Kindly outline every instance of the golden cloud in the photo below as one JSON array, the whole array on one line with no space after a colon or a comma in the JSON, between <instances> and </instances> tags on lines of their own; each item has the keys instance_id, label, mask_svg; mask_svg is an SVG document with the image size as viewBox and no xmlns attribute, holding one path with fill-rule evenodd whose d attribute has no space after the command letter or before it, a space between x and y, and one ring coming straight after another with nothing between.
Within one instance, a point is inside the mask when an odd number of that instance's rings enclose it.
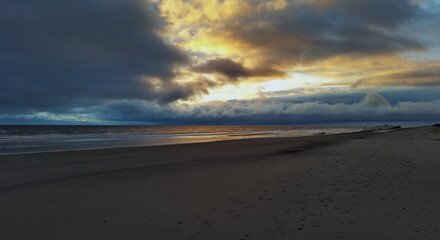
<instances>
[{"instance_id":1,"label":"golden cloud","mask_svg":"<svg viewBox=\"0 0 440 240\"><path fill-rule=\"evenodd\" d=\"M425 53L426 47L416 39L411 38L408 34L403 34L401 30L405 23L417 18L424 13L419 6L408 1L385 0L381 2L365 0L356 1L342 0L275 0L271 1L255 0L159 0L158 5L161 15L168 22L165 32L168 39L188 53L192 58L193 65L185 70L197 81L201 78L220 84L231 83L224 78L246 81L260 81L276 78L283 79L292 71L334 80L326 85L354 86L359 87L395 85L417 85L418 80L421 84L436 83L435 76L420 77L424 74L415 74L424 63L402 57L402 53ZM222 62L217 59L230 60Z\"/></svg>"}]
</instances>

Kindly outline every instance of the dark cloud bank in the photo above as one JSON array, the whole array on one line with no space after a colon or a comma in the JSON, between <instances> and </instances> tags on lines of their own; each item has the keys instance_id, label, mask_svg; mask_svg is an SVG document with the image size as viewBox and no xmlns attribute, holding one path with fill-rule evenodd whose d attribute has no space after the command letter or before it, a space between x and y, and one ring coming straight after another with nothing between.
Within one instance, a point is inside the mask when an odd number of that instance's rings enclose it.
<instances>
[{"instance_id":1,"label":"dark cloud bank","mask_svg":"<svg viewBox=\"0 0 440 240\"><path fill-rule=\"evenodd\" d=\"M184 54L164 42L155 32L160 26L159 20L146 1L136 0L84 0L66 1L52 0L32 1L0 0L0 29L2 35L0 41L0 108L3 112L62 111L69 108L100 104L110 100L155 100L167 102L186 97L193 94L191 89L188 89L173 82L173 66L187 62ZM159 84L162 90L156 89ZM149 80L155 77L155 81Z\"/></svg>"},{"instance_id":2,"label":"dark cloud bank","mask_svg":"<svg viewBox=\"0 0 440 240\"><path fill-rule=\"evenodd\" d=\"M166 107L150 102L142 101L114 101L88 109L89 115L85 117L90 120L84 123L126 124L199 125L208 124L221 125L284 124L288 125L301 124L345 124L349 123L363 125L369 122L422 122L429 124L439 121L440 117L440 87L435 88L396 90L382 90L378 93L374 92L360 92L348 93L340 92L302 96L245 100L233 100L225 102L213 102L204 104L200 106ZM3 116L3 123L45 123L60 124L54 119L49 119L39 116Z\"/></svg>"},{"instance_id":3,"label":"dark cloud bank","mask_svg":"<svg viewBox=\"0 0 440 240\"><path fill-rule=\"evenodd\" d=\"M348 122L382 122L386 121L397 122L411 121L434 122L440 120L440 103L439 88L432 89L409 89L400 91L390 90L379 93L371 92L340 93L311 95L303 97L258 99L250 100L233 100L226 102L215 102L196 107L173 109L174 108L164 109L157 105L153 105L142 102L134 103L121 102L109 104L95 109L98 118L119 122L124 122L132 120L157 124L250 124L310 124Z\"/></svg>"}]
</instances>

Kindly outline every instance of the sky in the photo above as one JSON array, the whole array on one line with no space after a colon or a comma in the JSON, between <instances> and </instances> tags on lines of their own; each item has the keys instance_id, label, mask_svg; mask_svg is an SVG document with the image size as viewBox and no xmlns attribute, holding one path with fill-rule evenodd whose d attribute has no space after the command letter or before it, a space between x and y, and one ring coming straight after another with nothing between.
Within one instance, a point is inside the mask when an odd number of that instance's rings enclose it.
<instances>
[{"instance_id":1,"label":"sky","mask_svg":"<svg viewBox=\"0 0 440 240\"><path fill-rule=\"evenodd\" d=\"M70 1L48 0L0 0L0 124L102 124L177 125L328 124L379 122L440 122L440 0L80 0Z\"/></svg>"}]
</instances>

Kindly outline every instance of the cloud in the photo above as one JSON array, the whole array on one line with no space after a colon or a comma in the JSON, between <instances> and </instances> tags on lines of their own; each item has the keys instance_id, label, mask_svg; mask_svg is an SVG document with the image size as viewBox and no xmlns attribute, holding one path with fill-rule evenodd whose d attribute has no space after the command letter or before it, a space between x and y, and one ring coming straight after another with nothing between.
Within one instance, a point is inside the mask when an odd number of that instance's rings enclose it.
<instances>
[{"instance_id":1,"label":"cloud","mask_svg":"<svg viewBox=\"0 0 440 240\"><path fill-rule=\"evenodd\" d=\"M322 60L329 57L349 54L360 55L391 54L424 49L425 47L419 40L403 29L405 25L430 15L418 5L405 0L386 0L382 1L360 0L356 1L346 0L281 0L277 1L245 0L238 1L234 0L223 1L211 0L190 0L185 2L173 0L162 0L160 5L163 15L170 20L169 30L174 35L178 36L183 45L193 51L199 51L223 55L233 55L258 57L269 61L282 60L295 63L306 61Z\"/></svg>"},{"instance_id":2,"label":"cloud","mask_svg":"<svg viewBox=\"0 0 440 240\"><path fill-rule=\"evenodd\" d=\"M250 49L260 49L260 56L268 61L276 61L296 63L321 60L331 57L343 55L362 56L390 54L425 49L421 42L407 34L401 33L399 28L411 20L416 19L425 13L419 7L404 0L371 1L367 0L353 1L335 0L325 4L319 4L320 1L311 1L307 3L298 4L291 0L284 9L273 11L263 11L251 16L237 17L230 21L225 23L219 31L221 36L226 36L245 45Z\"/></svg>"},{"instance_id":3,"label":"cloud","mask_svg":"<svg viewBox=\"0 0 440 240\"><path fill-rule=\"evenodd\" d=\"M356 1L344 0L329 0L334 3L330 5L329 8L337 8L346 13L353 16L355 18L359 18L363 23L386 28L392 28L397 27L411 20L419 17L425 14L419 6L410 2L412 1L402 0L388 0L380 1L360 0Z\"/></svg>"},{"instance_id":4,"label":"cloud","mask_svg":"<svg viewBox=\"0 0 440 240\"><path fill-rule=\"evenodd\" d=\"M313 97L292 99L284 98L275 98L247 100L233 100L225 102L213 102L197 105L161 106L156 103L141 100L135 101L118 100L78 111L74 114L64 116L65 120L72 121L77 115L82 119L92 119L91 123L95 122L112 123L126 123L137 124L141 123L156 124L255 124L324 124L342 122L358 122L397 121L401 122L408 121L437 121L440 115L440 100L439 96L426 97L419 93L419 97L411 96L411 91L407 90L400 93L386 92L382 93L393 99L398 95L408 95L405 101L390 101L381 94L373 92L366 93L334 95L334 97L322 96L317 95ZM39 117L47 116L49 121L60 120L60 116L46 114ZM429 88L426 95L431 95ZM334 99L341 99L335 103Z\"/></svg>"},{"instance_id":5,"label":"cloud","mask_svg":"<svg viewBox=\"0 0 440 240\"><path fill-rule=\"evenodd\" d=\"M21 119L72 121L88 118L98 121L164 123L283 123L307 121L315 122L372 119L384 119L437 117L438 92L430 93L431 99L421 99L420 94L413 94L411 100L400 94L384 93L380 91L366 95L355 89L356 93L290 97L299 94L299 89L288 89L276 98L265 92L261 94L268 98L194 104L191 100L225 84L234 84L247 79L283 78L292 72L311 74L334 79L330 84L338 84L337 79L344 79L346 86L359 79L353 86L438 86L439 80L438 61L432 60L427 64L406 59L404 54L421 54L429 48L421 34L411 32L407 25L418 25L420 19L431 18L436 13L407 0L224 0L86 0L68 1L44 0L44 3L33 1L0 0L0 30L2 34L0 41L0 111L3 117L11 120L16 116ZM430 19L430 44L436 40L435 21ZM411 117L410 113L421 111L418 116ZM413 28L425 32L425 28ZM315 92L326 91L323 87Z\"/></svg>"},{"instance_id":6,"label":"cloud","mask_svg":"<svg viewBox=\"0 0 440 240\"><path fill-rule=\"evenodd\" d=\"M224 76L232 80L237 80L238 78L263 77L283 77L286 75L282 72L267 66L261 66L249 69L245 67L240 63L232 60L228 58L216 58L199 65L192 68L193 71L201 73L216 73Z\"/></svg>"},{"instance_id":7,"label":"cloud","mask_svg":"<svg viewBox=\"0 0 440 240\"><path fill-rule=\"evenodd\" d=\"M346 122L392 121L436 121L440 115L440 99L427 101L411 102L400 101L392 105L381 95L376 93L370 93L358 102L350 103L327 103L319 101L301 102L294 102L275 100L271 99L265 100L251 100L231 101L224 103L218 102L205 106L181 112L179 115L182 120L189 119L196 123L201 122L209 122L217 124L298 124Z\"/></svg>"},{"instance_id":8,"label":"cloud","mask_svg":"<svg viewBox=\"0 0 440 240\"><path fill-rule=\"evenodd\" d=\"M0 114L1 123L61 123L76 124L80 123L133 124L168 124L173 125L180 124L187 125L214 124L219 125L228 124L320 124L358 122L362 123L369 122L402 122L409 121L432 122L438 121L440 114L440 97L438 93L438 88L391 90L378 90L378 92L339 92L291 97L285 97L245 100L232 100L225 102L210 102L196 105L182 104L163 106L156 102L141 100L112 100L100 105L71 109L67 112L58 114L47 112L43 112L36 114Z\"/></svg>"},{"instance_id":9,"label":"cloud","mask_svg":"<svg viewBox=\"0 0 440 240\"><path fill-rule=\"evenodd\" d=\"M386 99L381 95L377 93L371 92L372 93L368 93L365 97L360 103L360 105L364 106L373 107L389 107L390 105L390 104L387 99Z\"/></svg>"},{"instance_id":10,"label":"cloud","mask_svg":"<svg viewBox=\"0 0 440 240\"><path fill-rule=\"evenodd\" d=\"M167 33L173 35L176 42L194 56L198 62L206 62L196 66L192 70L201 73L213 73L235 81L248 78L265 78L269 76L281 77L291 72L308 72L321 76L331 71L335 81L342 79L348 85L361 78L370 78L380 74L389 73L389 69L414 61L402 57L403 54L423 54L432 47L423 34L414 34L413 26L434 18L434 14L419 3L407 0L386 0L382 1L360 0L356 1L348 0L231 0L224 1L210 0L191 0L187 1L171 0L160 0L159 4L162 16L168 20ZM261 72L251 70L256 66L265 66ZM345 68L336 59L346 59L342 64L349 65ZM372 66L373 61L379 62ZM431 26L431 32L435 29Z\"/></svg>"},{"instance_id":11,"label":"cloud","mask_svg":"<svg viewBox=\"0 0 440 240\"><path fill-rule=\"evenodd\" d=\"M440 86L440 64L436 62L430 63L423 63L423 62L415 67L407 69L401 69L397 71L390 73L386 74L382 74L370 77L363 78L355 82L352 86L354 88L369 86L434 86Z\"/></svg>"},{"instance_id":12,"label":"cloud","mask_svg":"<svg viewBox=\"0 0 440 240\"><path fill-rule=\"evenodd\" d=\"M0 30L2 34L0 49L0 109L4 112L17 112L62 111L69 108L100 104L110 100L146 100L166 102L187 98L195 92L186 86L174 82L174 67L188 62L187 57L181 51L164 41L157 33L161 29L162 23L148 1L138 0L86 0L68 1L46 0L44 2L28 1L0 0Z\"/></svg>"}]
</instances>

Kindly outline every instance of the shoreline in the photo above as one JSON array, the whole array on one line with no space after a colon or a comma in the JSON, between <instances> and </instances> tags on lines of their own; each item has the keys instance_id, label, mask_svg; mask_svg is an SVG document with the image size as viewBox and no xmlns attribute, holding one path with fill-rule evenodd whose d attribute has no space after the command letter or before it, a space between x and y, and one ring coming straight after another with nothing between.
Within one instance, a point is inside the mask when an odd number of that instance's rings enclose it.
<instances>
[{"instance_id":1,"label":"shoreline","mask_svg":"<svg viewBox=\"0 0 440 240\"><path fill-rule=\"evenodd\" d=\"M41 240L62 239L219 239L366 239L440 239L440 192L438 188L440 165L440 127L417 127L384 133L366 132L292 138L259 138L243 140L143 147L0 156L0 238Z\"/></svg>"},{"instance_id":2,"label":"shoreline","mask_svg":"<svg viewBox=\"0 0 440 240\"><path fill-rule=\"evenodd\" d=\"M167 126L151 127L124 126L116 127L94 126L83 127L59 126L30 126L3 128L0 125L0 155L5 155L29 153L81 150L106 149L124 147L130 147L153 146L205 142L212 142L224 140L245 139L268 137L297 137L317 134L323 132L331 134L347 132L360 131L362 127L344 126L346 127L324 126L210 126Z\"/></svg>"},{"instance_id":3,"label":"shoreline","mask_svg":"<svg viewBox=\"0 0 440 240\"><path fill-rule=\"evenodd\" d=\"M277 135L274 135L270 137L254 137L234 139L227 139L209 140L197 142L168 143L152 145L148 145L115 147L116 146L97 148L99 147L83 148L76 149L54 150L50 150L34 151L26 152L4 153L0 153L0 157L3 156L26 155L29 154L52 153L64 153L82 151L106 150L115 149L129 149L151 147L167 146L182 145L192 144L209 143L231 141L243 141L257 139L272 139L295 138L315 137L320 136L331 136L336 135L357 133L370 132L374 132L378 133L399 130L397 129L363 129L358 131L339 133L334 133L326 134L316 133L312 135L289 136L285 136L281 137ZM242 136L250 136L271 135L269 134L251 134L247 135ZM416 127L405 127L405 129L412 128L419 128L425 126L420 126ZM235 137L241 135L228 135L225 137Z\"/></svg>"}]
</instances>

